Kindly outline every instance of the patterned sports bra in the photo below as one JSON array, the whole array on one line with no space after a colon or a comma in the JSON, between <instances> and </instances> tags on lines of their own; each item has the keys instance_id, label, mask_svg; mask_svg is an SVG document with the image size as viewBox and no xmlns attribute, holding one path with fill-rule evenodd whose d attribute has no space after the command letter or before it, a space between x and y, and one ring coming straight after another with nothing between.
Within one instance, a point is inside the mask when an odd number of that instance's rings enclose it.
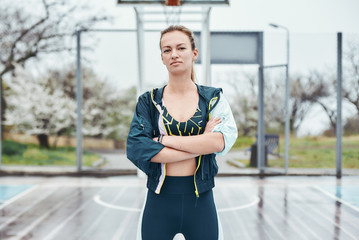
<instances>
[{"instance_id":1,"label":"patterned sports bra","mask_svg":"<svg viewBox=\"0 0 359 240\"><path fill-rule=\"evenodd\" d=\"M166 135L171 135L186 136L197 135L202 134L204 130L203 125L202 118L202 114L200 108L197 106L196 112L194 114L190 119L185 122L179 122L172 117L169 113L163 103L162 123L166 132L165 136Z\"/></svg>"}]
</instances>

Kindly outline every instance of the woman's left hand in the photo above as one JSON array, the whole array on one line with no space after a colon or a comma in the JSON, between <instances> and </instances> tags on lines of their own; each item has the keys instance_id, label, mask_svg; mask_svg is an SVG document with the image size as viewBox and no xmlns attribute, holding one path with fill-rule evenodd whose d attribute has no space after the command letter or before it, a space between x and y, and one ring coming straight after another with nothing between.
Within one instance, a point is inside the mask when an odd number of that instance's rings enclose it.
<instances>
[{"instance_id":1,"label":"woman's left hand","mask_svg":"<svg viewBox=\"0 0 359 240\"><path fill-rule=\"evenodd\" d=\"M217 117L214 117L212 118L207 122L204 133L202 134L210 133L212 132L216 125L220 124L221 122L221 118Z\"/></svg>"}]
</instances>

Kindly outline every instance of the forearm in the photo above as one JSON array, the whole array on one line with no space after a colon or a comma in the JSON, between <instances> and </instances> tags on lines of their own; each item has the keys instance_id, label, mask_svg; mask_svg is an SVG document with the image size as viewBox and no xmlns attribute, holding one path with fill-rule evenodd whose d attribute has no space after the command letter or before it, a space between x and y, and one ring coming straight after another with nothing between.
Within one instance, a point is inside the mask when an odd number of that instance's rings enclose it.
<instances>
[{"instance_id":1,"label":"forearm","mask_svg":"<svg viewBox=\"0 0 359 240\"><path fill-rule=\"evenodd\" d=\"M151 159L151 162L164 163L168 163L181 161L197 157L199 155L197 154L191 153L174 149L173 148L165 147L157 154Z\"/></svg>"},{"instance_id":2,"label":"forearm","mask_svg":"<svg viewBox=\"0 0 359 240\"><path fill-rule=\"evenodd\" d=\"M194 154L202 155L209 154L222 151L224 147L224 140L223 135L219 132L213 132L204 134L192 136L164 136L161 143L167 147L186 152Z\"/></svg>"}]
</instances>

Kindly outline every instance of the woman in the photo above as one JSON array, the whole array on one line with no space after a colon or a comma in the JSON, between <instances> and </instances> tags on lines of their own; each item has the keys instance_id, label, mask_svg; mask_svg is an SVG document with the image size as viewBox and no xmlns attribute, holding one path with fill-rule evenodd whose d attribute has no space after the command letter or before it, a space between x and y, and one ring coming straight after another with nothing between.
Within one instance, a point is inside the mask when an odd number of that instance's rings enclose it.
<instances>
[{"instance_id":1,"label":"woman","mask_svg":"<svg viewBox=\"0 0 359 240\"><path fill-rule=\"evenodd\" d=\"M138 100L127 141L127 157L148 176L147 181L148 192L141 224L141 237L145 240L172 240L177 233L182 233L187 240L219 240L218 218L213 198L214 177L218 172L215 156L227 153L237 138L237 129L228 103L223 96L221 89L196 85L194 79L194 62L199 54L195 46L193 34L190 30L182 26L171 26L161 32L160 46L162 62L166 66L169 76L168 84L162 88L147 92L140 96Z\"/></svg>"}]
</instances>

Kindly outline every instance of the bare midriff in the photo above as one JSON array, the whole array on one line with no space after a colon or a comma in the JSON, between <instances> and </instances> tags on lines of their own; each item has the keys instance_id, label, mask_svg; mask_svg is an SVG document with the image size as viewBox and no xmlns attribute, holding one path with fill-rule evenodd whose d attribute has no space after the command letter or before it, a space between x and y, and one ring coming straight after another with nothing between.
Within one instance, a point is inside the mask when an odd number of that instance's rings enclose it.
<instances>
[{"instance_id":1,"label":"bare midriff","mask_svg":"<svg viewBox=\"0 0 359 240\"><path fill-rule=\"evenodd\" d=\"M191 158L193 159L190 159L178 162L171 163L167 163L166 166L166 175L169 176L190 176L194 175L196 168L196 162L195 158Z\"/></svg>"}]
</instances>

